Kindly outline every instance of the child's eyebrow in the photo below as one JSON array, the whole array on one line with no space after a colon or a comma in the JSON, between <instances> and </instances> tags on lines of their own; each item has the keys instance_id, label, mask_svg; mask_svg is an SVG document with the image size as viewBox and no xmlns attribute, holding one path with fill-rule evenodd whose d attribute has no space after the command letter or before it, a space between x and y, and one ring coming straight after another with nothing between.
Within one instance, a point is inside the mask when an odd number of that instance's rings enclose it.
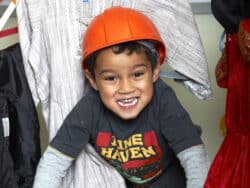
<instances>
[{"instance_id":1,"label":"child's eyebrow","mask_svg":"<svg viewBox=\"0 0 250 188\"><path fill-rule=\"evenodd\" d=\"M101 75L102 74L114 72L114 70L110 69L104 69L106 70L103 70L97 74Z\"/></svg>"},{"instance_id":2,"label":"child's eyebrow","mask_svg":"<svg viewBox=\"0 0 250 188\"><path fill-rule=\"evenodd\" d=\"M141 64L137 64L133 66L133 68L142 67L146 67L147 69L150 65L151 64L139 63Z\"/></svg>"},{"instance_id":3,"label":"child's eyebrow","mask_svg":"<svg viewBox=\"0 0 250 188\"><path fill-rule=\"evenodd\" d=\"M135 67L146 66L147 68L148 64L143 63L139 63L133 66Z\"/></svg>"},{"instance_id":4,"label":"child's eyebrow","mask_svg":"<svg viewBox=\"0 0 250 188\"><path fill-rule=\"evenodd\" d=\"M144 67L148 68L150 65L151 64L140 63L135 65L131 68L134 69L140 67ZM105 69L98 73L98 75L99 75L107 73L111 73L115 71L112 69Z\"/></svg>"}]
</instances>

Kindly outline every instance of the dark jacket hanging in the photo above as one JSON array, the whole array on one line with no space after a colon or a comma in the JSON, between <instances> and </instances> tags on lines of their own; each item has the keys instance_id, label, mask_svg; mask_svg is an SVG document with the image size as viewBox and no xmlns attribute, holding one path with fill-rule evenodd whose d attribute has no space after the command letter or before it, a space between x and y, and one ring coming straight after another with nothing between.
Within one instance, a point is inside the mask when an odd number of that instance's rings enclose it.
<instances>
[{"instance_id":1,"label":"dark jacket hanging","mask_svg":"<svg viewBox=\"0 0 250 188\"><path fill-rule=\"evenodd\" d=\"M224 28L228 33L234 33L238 31L238 27L241 19L248 18L250 17L250 1L248 0L211 0L211 7L213 15L214 15L217 20Z\"/></svg>"},{"instance_id":2,"label":"dark jacket hanging","mask_svg":"<svg viewBox=\"0 0 250 188\"><path fill-rule=\"evenodd\" d=\"M39 122L35 106L33 102L32 97L26 78L22 61L22 57L19 44L17 44L0 51L0 119L1 117L0 128L0 188L32 188L33 180L36 168L41 155L40 151ZM8 129L8 124L9 126L9 132Z\"/></svg>"}]
</instances>

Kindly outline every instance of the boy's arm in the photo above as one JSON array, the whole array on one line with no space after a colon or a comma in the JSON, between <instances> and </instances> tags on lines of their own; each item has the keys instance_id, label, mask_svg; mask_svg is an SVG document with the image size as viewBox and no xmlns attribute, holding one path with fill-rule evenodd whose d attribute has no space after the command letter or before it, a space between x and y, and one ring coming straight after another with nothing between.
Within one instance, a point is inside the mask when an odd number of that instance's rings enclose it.
<instances>
[{"instance_id":1,"label":"boy's arm","mask_svg":"<svg viewBox=\"0 0 250 188\"><path fill-rule=\"evenodd\" d=\"M61 179L65 176L67 170L70 166L72 163L74 159L64 154L50 146L48 146L39 162L36 172L33 188L59 188L61 183Z\"/></svg>"},{"instance_id":2,"label":"boy's arm","mask_svg":"<svg viewBox=\"0 0 250 188\"><path fill-rule=\"evenodd\" d=\"M207 175L210 165L210 160L209 160L206 152L203 145L197 145L192 147L191 147L184 150L177 154L177 156L179 160L185 171L186 176L187 180L187 188L203 188Z\"/></svg>"}]
</instances>

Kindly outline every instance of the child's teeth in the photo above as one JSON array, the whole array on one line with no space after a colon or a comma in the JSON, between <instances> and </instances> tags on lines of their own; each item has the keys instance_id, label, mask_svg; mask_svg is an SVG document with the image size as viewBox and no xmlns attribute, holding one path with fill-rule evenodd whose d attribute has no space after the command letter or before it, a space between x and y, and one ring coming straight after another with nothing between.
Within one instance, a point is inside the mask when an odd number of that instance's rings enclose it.
<instances>
[{"instance_id":1,"label":"child's teeth","mask_svg":"<svg viewBox=\"0 0 250 188\"><path fill-rule=\"evenodd\" d=\"M137 99L138 98L130 98L128 99L120 100L119 99L118 104L124 107L133 106L135 103L136 105Z\"/></svg>"}]
</instances>

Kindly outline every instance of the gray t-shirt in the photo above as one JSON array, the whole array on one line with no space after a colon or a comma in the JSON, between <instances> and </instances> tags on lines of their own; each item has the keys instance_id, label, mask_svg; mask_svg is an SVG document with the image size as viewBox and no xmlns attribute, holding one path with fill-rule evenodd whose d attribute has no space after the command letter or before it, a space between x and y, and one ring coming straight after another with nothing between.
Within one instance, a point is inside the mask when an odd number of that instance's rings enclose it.
<instances>
[{"instance_id":1,"label":"gray t-shirt","mask_svg":"<svg viewBox=\"0 0 250 188\"><path fill-rule=\"evenodd\" d=\"M154 94L151 102L145 108L136 119L130 120L125 120L121 119L103 105L99 96L99 93L91 89L79 102L66 118L62 126L56 136L52 141L50 145L65 154L75 159L87 143L93 144L100 155L103 157L121 173L129 182L138 183L152 182L156 184L157 180L166 181L165 185L170 184L168 181L173 185L183 182L183 187L185 187L185 176L183 170L176 157L176 154L194 145L202 144L199 133L193 124L188 114L178 101L175 94L171 88L165 84L162 80L158 79L154 85ZM181 176L173 175L175 174L181 174Z\"/></svg>"}]
</instances>

